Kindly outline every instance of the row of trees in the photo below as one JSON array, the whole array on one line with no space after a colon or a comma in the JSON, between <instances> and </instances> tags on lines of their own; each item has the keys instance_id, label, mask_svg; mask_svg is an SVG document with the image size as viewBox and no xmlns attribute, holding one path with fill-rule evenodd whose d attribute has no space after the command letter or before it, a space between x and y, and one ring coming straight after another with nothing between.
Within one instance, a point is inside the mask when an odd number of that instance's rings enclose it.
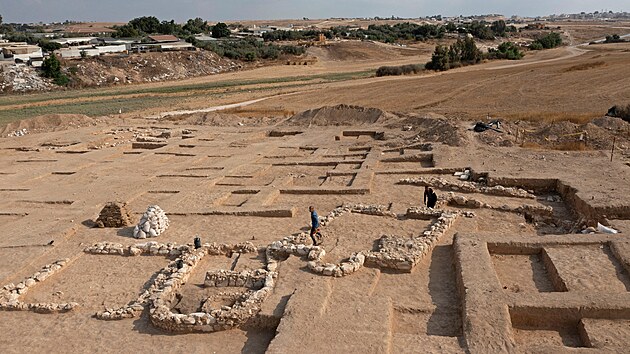
<instances>
[{"instance_id":1,"label":"row of trees","mask_svg":"<svg viewBox=\"0 0 630 354\"><path fill-rule=\"evenodd\" d=\"M153 16L145 16L133 19L123 26L117 26L113 28L117 31L112 36L119 38L127 38L138 37L153 34L175 35L186 38L199 33L211 33L213 37L218 38L229 37L231 32L225 23L218 23L214 26L209 26L206 21L201 18L190 19L183 25L177 23L173 20L169 21L161 21L157 18Z\"/></svg>"},{"instance_id":2,"label":"row of trees","mask_svg":"<svg viewBox=\"0 0 630 354\"><path fill-rule=\"evenodd\" d=\"M402 75L421 72L424 69L439 71L445 71L454 68L469 65L474 65L484 59L502 59L517 60L523 58L523 53L515 43L511 42L505 42L499 45L497 49L490 49L488 53L484 55L478 48L473 38L469 37L465 39L459 39L454 43L449 46L437 45L430 61L423 66L419 65L387 66L380 67L376 72L376 76Z\"/></svg>"},{"instance_id":3,"label":"row of trees","mask_svg":"<svg viewBox=\"0 0 630 354\"><path fill-rule=\"evenodd\" d=\"M516 26L508 25L502 20L490 23L479 21L474 21L469 24L461 24L447 23L446 25L416 24L408 22L391 25L387 24L381 25L371 25L366 29L352 29L348 26L340 26L322 30L292 31L279 30L263 34L264 41L278 41L316 39L321 32L329 39L335 37L350 39L365 39L390 43L413 40L420 41L443 38L446 33L469 33L474 37L479 39L492 40L498 37L505 37L510 33L517 32Z\"/></svg>"},{"instance_id":4,"label":"row of trees","mask_svg":"<svg viewBox=\"0 0 630 354\"><path fill-rule=\"evenodd\" d=\"M428 70L445 71L457 67L475 64L482 60L483 56L481 51L477 47L473 38L467 38L463 40L459 39L454 43L448 46L437 45L430 61L425 66Z\"/></svg>"},{"instance_id":5,"label":"row of trees","mask_svg":"<svg viewBox=\"0 0 630 354\"><path fill-rule=\"evenodd\" d=\"M236 60L253 61L260 59L278 59L282 54L295 55L300 55L305 53L305 48L296 46L281 46L261 42L254 39L245 39L243 40L232 40L216 42L194 43L198 47L203 48L214 52L221 56Z\"/></svg>"}]
</instances>

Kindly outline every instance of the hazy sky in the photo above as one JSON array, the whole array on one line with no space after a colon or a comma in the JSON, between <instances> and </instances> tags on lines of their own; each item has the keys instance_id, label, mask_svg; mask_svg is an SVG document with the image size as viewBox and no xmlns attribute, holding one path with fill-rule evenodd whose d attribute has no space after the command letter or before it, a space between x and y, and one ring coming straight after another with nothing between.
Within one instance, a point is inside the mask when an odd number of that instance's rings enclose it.
<instances>
[{"instance_id":1,"label":"hazy sky","mask_svg":"<svg viewBox=\"0 0 630 354\"><path fill-rule=\"evenodd\" d=\"M176 19L179 23L189 18L200 17L210 21L226 20L308 18L393 16L406 17L416 17L440 14L447 16L499 13L509 16L514 15L529 16L609 10L616 11L630 11L630 0L389 0L219 0L30 0L0 0L0 14L3 18L3 22L48 22L70 20L95 21L118 21L125 22L135 17L152 15L162 20Z\"/></svg>"}]
</instances>

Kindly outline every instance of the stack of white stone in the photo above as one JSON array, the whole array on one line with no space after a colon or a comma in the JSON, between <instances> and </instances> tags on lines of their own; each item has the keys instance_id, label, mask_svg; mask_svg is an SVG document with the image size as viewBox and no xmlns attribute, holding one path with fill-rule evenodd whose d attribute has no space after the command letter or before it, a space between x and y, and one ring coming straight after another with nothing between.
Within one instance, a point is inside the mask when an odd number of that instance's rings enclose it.
<instances>
[{"instance_id":1,"label":"stack of white stone","mask_svg":"<svg viewBox=\"0 0 630 354\"><path fill-rule=\"evenodd\" d=\"M149 237L157 237L169 227L169 221L164 211L157 205L153 205L148 208L141 218L140 222L134 229L133 236L136 238L143 239Z\"/></svg>"}]
</instances>

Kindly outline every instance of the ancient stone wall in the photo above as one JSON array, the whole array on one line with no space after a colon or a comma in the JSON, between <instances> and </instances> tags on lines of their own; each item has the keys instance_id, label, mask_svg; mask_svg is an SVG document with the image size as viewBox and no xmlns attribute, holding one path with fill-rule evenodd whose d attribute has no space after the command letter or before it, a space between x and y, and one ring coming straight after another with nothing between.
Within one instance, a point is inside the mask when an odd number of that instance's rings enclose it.
<instances>
[{"instance_id":1,"label":"ancient stone wall","mask_svg":"<svg viewBox=\"0 0 630 354\"><path fill-rule=\"evenodd\" d=\"M18 284L9 284L3 287L0 291L0 310L27 311L31 311L43 313L66 312L74 309L79 304L73 302L60 304L54 303L23 303L20 298L25 295L30 288L45 280L60 270L70 262L68 258L44 266L42 269Z\"/></svg>"}]
</instances>

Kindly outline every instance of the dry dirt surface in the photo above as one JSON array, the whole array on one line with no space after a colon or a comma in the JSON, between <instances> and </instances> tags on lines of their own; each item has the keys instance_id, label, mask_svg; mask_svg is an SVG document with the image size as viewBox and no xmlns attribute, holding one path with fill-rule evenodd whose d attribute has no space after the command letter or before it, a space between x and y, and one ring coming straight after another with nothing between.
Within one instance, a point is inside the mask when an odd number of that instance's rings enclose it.
<instances>
[{"instance_id":1,"label":"dry dirt surface","mask_svg":"<svg viewBox=\"0 0 630 354\"><path fill-rule=\"evenodd\" d=\"M106 33L112 33L116 31L112 28L115 26L121 26L127 24L120 22L89 22L85 23L81 23L71 24L63 26L63 31L78 34Z\"/></svg>"},{"instance_id":2,"label":"dry dirt surface","mask_svg":"<svg viewBox=\"0 0 630 354\"><path fill-rule=\"evenodd\" d=\"M103 120L82 115L68 115L52 114L50 115L45 115L26 120L22 120L7 124L0 128L0 136L6 137L18 131L24 132L26 134L50 132L60 130L66 130L70 128L78 128L95 125Z\"/></svg>"},{"instance_id":3,"label":"dry dirt surface","mask_svg":"<svg viewBox=\"0 0 630 354\"><path fill-rule=\"evenodd\" d=\"M175 105L160 95L145 112L98 117L51 115L21 121L1 130L0 151L0 342L3 352L114 352L166 348L171 352L264 353L312 352L317 353L473 353L626 352L630 345L630 123L603 115L611 105L629 102L628 44L562 48L530 54L522 62L490 62L441 73L309 83L261 92L246 89L211 100L203 93ZM388 60L328 60L309 66L283 66L224 74L231 80L273 79L310 74L338 74L385 64ZM116 228L93 227L108 202L120 202L132 218L130 225ZM311 244L309 206L314 206L321 220L319 246ZM501 120L500 131L473 132L476 121ZM439 198L435 209L424 208L424 187L432 187ZM169 220L157 219L151 205L160 205ZM181 109L207 109L196 113L159 115ZM216 82L215 76L190 79L184 83ZM163 230L156 238L136 239L132 235L156 233ZM390 62L402 63L417 59L399 55ZM231 104L229 111L213 112L208 108ZM42 103L23 100L19 109ZM238 104L268 97L248 106ZM79 96L74 104L90 104Z\"/></svg>"},{"instance_id":4,"label":"dry dirt surface","mask_svg":"<svg viewBox=\"0 0 630 354\"><path fill-rule=\"evenodd\" d=\"M39 132L0 140L0 222L4 229L0 244L0 316L3 352L43 352L144 350L150 345L176 352L279 353L302 351L325 353L352 352L402 352L465 353L562 351L580 347L619 352L628 347L630 312L630 246L626 236L630 229L630 185L622 151L611 162L605 150L563 151L492 146L466 128L474 122L459 122L437 114L393 113L374 108L339 106L323 107L268 121L233 122L244 118L237 114L207 113L159 120L127 119L91 120L84 117L43 117L24 126ZM149 205L160 205L169 220L168 228L155 239L133 239L134 227ZM94 228L94 222L107 202L120 201L131 215L131 225L118 228ZM309 237L309 205L314 206L322 219L320 247L314 247ZM433 187L440 198L436 210L423 209L423 185ZM207 272L245 277L243 281L207 282ZM618 230L620 234L592 233L598 222ZM264 286L246 282L254 271L263 272ZM602 127L629 124L605 118L592 123ZM468 168L472 181L462 182L453 173ZM203 247L196 252L191 243L198 235Z\"/></svg>"}]
</instances>

